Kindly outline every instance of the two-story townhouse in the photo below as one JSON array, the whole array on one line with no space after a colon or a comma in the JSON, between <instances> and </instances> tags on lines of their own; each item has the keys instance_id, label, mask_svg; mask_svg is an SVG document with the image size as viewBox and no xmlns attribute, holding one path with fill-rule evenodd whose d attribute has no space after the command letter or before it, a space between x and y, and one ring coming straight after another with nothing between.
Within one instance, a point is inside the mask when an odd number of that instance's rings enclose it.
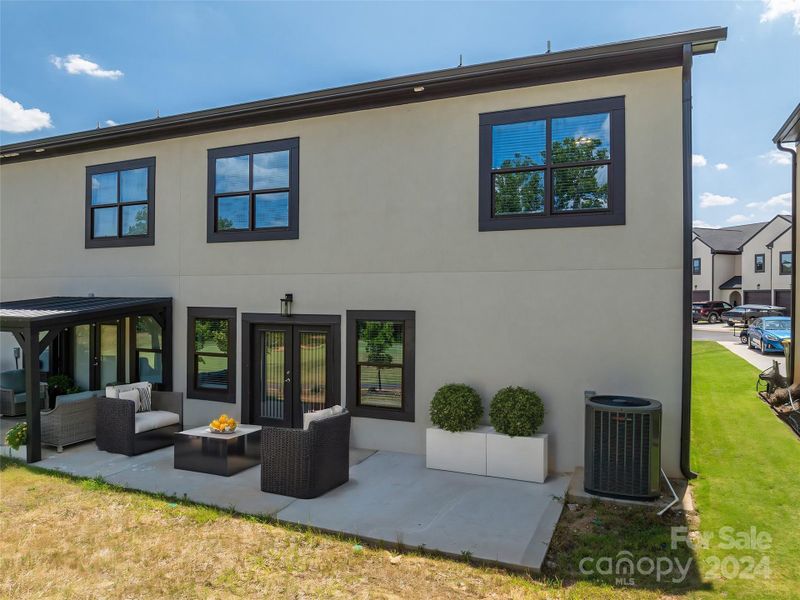
<instances>
[{"instance_id":1,"label":"two-story townhouse","mask_svg":"<svg viewBox=\"0 0 800 600\"><path fill-rule=\"evenodd\" d=\"M724 301L734 305L742 304L742 244L763 227L765 223L754 223L722 228L693 228L694 239L692 245L692 300L698 302L713 300Z\"/></svg>"},{"instance_id":2,"label":"two-story townhouse","mask_svg":"<svg viewBox=\"0 0 800 600\"><path fill-rule=\"evenodd\" d=\"M741 257L741 281L744 303L761 304L773 304L790 308L791 301L787 296L791 288L790 277L785 267L781 268L779 264L781 257L791 263L791 235L783 237L791 227L791 216L777 215L763 226L742 244Z\"/></svg>"},{"instance_id":3,"label":"two-story townhouse","mask_svg":"<svg viewBox=\"0 0 800 600\"><path fill-rule=\"evenodd\" d=\"M65 369L84 387L105 384L109 378L146 379L185 392L184 425L200 425L224 410L246 422L296 426L304 411L341 403L353 412L352 445L423 454L430 400L439 385L456 381L472 384L487 402L500 387L519 384L538 391L547 409L543 431L551 434L551 469L568 472L583 463L585 390L652 397L663 402L662 460L668 475L689 474L691 234L691 67L694 56L714 52L726 29L706 29L407 76L9 145L2 148L0 265L3 301L51 296L156 297L169 303L157 319L149 315L71 325L52 339L49 369ZM2 368L12 365L13 336L3 334ZM643 331L659 342L640 352ZM29 408L35 405L36 387L28 376ZM36 443L28 446L28 460L38 460ZM29 413L34 443L38 423Z\"/></svg>"}]
</instances>

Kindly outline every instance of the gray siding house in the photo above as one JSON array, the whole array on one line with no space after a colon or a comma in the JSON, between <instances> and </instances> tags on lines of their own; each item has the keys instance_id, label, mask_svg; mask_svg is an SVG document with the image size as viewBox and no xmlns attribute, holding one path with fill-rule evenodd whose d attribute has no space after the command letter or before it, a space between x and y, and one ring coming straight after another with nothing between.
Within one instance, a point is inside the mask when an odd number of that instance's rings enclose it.
<instances>
[{"instance_id":1,"label":"gray siding house","mask_svg":"<svg viewBox=\"0 0 800 600\"><path fill-rule=\"evenodd\" d=\"M3 301L59 296L171 298L170 335L149 315L75 325L56 337L41 360L42 370L67 370L81 387L94 388L114 380L149 380L185 393L184 427L198 426L224 411L246 422L296 426L304 411L340 403L353 411L353 446L424 454L430 398L443 383L464 382L476 387L487 403L502 386L521 385L536 390L544 400L552 470L570 471L583 463L584 391L653 397L664 403L662 462L668 475L688 474L691 262L691 64L695 56L714 52L726 29L707 29L419 74L13 144L0 148L0 265ZM2 334L2 370L13 368L14 336Z\"/></svg>"}]
</instances>

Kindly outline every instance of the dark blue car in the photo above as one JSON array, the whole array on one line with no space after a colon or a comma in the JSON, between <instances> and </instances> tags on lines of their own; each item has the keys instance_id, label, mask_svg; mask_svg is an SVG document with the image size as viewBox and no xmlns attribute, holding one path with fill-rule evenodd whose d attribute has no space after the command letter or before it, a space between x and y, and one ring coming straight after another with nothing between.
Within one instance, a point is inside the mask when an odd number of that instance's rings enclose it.
<instances>
[{"instance_id":1,"label":"dark blue car","mask_svg":"<svg viewBox=\"0 0 800 600\"><path fill-rule=\"evenodd\" d=\"M791 318L787 317L763 317L754 320L747 330L748 344L750 347L757 348L763 353L771 351L776 351L783 352L783 340L791 338Z\"/></svg>"}]
</instances>

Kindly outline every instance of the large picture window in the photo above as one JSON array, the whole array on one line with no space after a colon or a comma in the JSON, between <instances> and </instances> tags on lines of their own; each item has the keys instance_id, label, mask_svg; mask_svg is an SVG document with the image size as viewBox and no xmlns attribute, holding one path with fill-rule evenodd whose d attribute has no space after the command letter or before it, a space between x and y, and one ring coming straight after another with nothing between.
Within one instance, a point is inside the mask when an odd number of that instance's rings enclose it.
<instances>
[{"instance_id":1,"label":"large picture window","mask_svg":"<svg viewBox=\"0 0 800 600\"><path fill-rule=\"evenodd\" d=\"M297 239L298 233L299 138L208 150L208 212L207 241L212 242L287 239Z\"/></svg>"},{"instance_id":2,"label":"large picture window","mask_svg":"<svg viewBox=\"0 0 800 600\"><path fill-rule=\"evenodd\" d=\"M765 273L765 254L754 254L754 273Z\"/></svg>"},{"instance_id":3,"label":"large picture window","mask_svg":"<svg viewBox=\"0 0 800 600\"><path fill-rule=\"evenodd\" d=\"M356 416L414 421L414 356L415 324L413 311L348 311L347 316L348 337L347 394L348 409Z\"/></svg>"},{"instance_id":4,"label":"large picture window","mask_svg":"<svg viewBox=\"0 0 800 600\"><path fill-rule=\"evenodd\" d=\"M154 235L155 157L91 166L86 168L86 211L85 248L154 245Z\"/></svg>"},{"instance_id":5,"label":"large picture window","mask_svg":"<svg viewBox=\"0 0 800 600\"><path fill-rule=\"evenodd\" d=\"M188 337L187 356L188 363L187 374L187 396L196 399L214 400L224 402L236 402L236 353L236 308L200 308L188 307L187 312L188 321L187 326Z\"/></svg>"},{"instance_id":6,"label":"large picture window","mask_svg":"<svg viewBox=\"0 0 800 600\"><path fill-rule=\"evenodd\" d=\"M619 225L625 222L624 157L624 97L610 98L483 114L480 119L479 227L480 231L578 226Z\"/></svg>"}]
</instances>

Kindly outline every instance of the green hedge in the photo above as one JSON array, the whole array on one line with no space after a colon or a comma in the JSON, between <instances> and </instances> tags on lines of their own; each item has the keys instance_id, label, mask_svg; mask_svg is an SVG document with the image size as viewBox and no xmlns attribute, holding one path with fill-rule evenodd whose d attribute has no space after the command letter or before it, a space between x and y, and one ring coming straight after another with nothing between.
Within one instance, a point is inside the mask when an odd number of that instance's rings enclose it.
<instances>
[{"instance_id":1,"label":"green hedge","mask_svg":"<svg viewBox=\"0 0 800 600\"><path fill-rule=\"evenodd\" d=\"M535 392L519 387L512 386L499 390L491 402L489 415L491 424L497 432L512 436L530 436L536 433L541 426L544 418L544 407L542 401Z\"/></svg>"},{"instance_id":2,"label":"green hedge","mask_svg":"<svg viewBox=\"0 0 800 600\"><path fill-rule=\"evenodd\" d=\"M467 431L474 429L478 424L484 412L480 396L473 388L464 384L447 384L439 389L435 394L431 402L430 411L431 420L434 425L448 431L454 432Z\"/></svg>"}]
</instances>

